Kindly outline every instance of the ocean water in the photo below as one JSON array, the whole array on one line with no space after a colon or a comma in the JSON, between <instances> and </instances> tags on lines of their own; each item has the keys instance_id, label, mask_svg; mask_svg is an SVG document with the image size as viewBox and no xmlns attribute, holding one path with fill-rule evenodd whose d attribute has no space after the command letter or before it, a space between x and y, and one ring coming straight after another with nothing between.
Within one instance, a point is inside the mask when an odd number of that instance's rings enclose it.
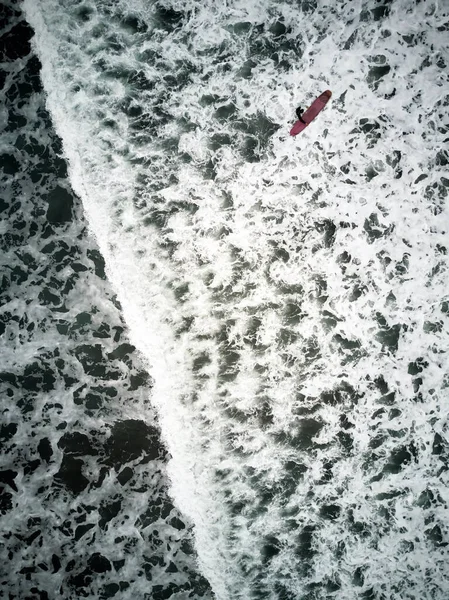
<instances>
[{"instance_id":1,"label":"ocean water","mask_svg":"<svg viewBox=\"0 0 449 600\"><path fill-rule=\"evenodd\" d=\"M103 260L69 180L60 140L53 129L40 79L40 62L28 43L33 34L15 2L3 5L0 42L2 79L0 179L1 251L0 371L1 407L0 436L0 597L10 600L104 598L211 598L208 583L197 570L190 522L175 508L168 492L169 482L166 474L167 450L161 440L155 414L149 403L151 383L144 361L131 343L116 296L105 276Z\"/></svg>"},{"instance_id":2,"label":"ocean water","mask_svg":"<svg viewBox=\"0 0 449 600\"><path fill-rule=\"evenodd\" d=\"M448 244L449 4L435 1L260 1L24 0L21 5L7 1L2 36L3 63L2 156L3 217L2 343L2 530L5 540L0 581L11 598L215 598L219 600L439 600L449 597L448 473L449 345ZM305 107L327 88L334 94L325 111L296 139L288 135L298 103Z\"/></svg>"}]
</instances>

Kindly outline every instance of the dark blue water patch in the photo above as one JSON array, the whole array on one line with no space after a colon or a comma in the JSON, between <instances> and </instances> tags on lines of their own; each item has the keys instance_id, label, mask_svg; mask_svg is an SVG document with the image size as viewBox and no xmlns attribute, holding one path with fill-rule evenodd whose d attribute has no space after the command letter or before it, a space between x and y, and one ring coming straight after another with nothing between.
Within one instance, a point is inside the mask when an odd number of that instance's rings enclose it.
<instances>
[{"instance_id":1,"label":"dark blue water patch","mask_svg":"<svg viewBox=\"0 0 449 600\"><path fill-rule=\"evenodd\" d=\"M402 324L397 324L389 325L387 321L384 316L380 313L376 313L376 320L379 325L380 329L375 335L376 339L382 344L382 349L389 351L393 353L397 351L400 334L402 330Z\"/></svg>"},{"instance_id":2,"label":"dark blue water patch","mask_svg":"<svg viewBox=\"0 0 449 600\"><path fill-rule=\"evenodd\" d=\"M80 21L85 22L89 21L95 14L95 10L91 6L85 5L81 5L73 12L74 16L78 18Z\"/></svg>"},{"instance_id":3,"label":"dark blue water patch","mask_svg":"<svg viewBox=\"0 0 449 600\"><path fill-rule=\"evenodd\" d=\"M237 77L240 77L244 79L249 79L252 77L252 73L253 69L257 66L257 64L254 60L250 59L247 59L242 65L237 72Z\"/></svg>"},{"instance_id":4,"label":"dark blue water patch","mask_svg":"<svg viewBox=\"0 0 449 600\"><path fill-rule=\"evenodd\" d=\"M12 61L27 55L30 53L31 49L30 41L34 34L32 29L23 19L12 26L0 39L0 61ZM6 4L3 8L3 12L2 19L9 21L10 18L18 17L20 13Z\"/></svg>"},{"instance_id":5,"label":"dark blue water patch","mask_svg":"<svg viewBox=\"0 0 449 600\"><path fill-rule=\"evenodd\" d=\"M439 166L447 166L449 162L448 155L449 157L448 152L444 150L440 150L436 155L435 160L436 165Z\"/></svg>"},{"instance_id":6,"label":"dark blue water patch","mask_svg":"<svg viewBox=\"0 0 449 600\"><path fill-rule=\"evenodd\" d=\"M274 14L274 20L269 24L252 25L247 38L248 48L248 57L257 62L267 58L273 61L278 68L288 70L294 62L303 55L304 46L301 37L297 35L292 35L292 27L281 18L277 18Z\"/></svg>"},{"instance_id":7,"label":"dark blue water patch","mask_svg":"<svg viewBox=\"0 0 449 600\"><path fill-rule=\"evenodd\" d=\"M303 479L305 474L308 470L308 467L299 461L291 461L286 462L284 466L286 475L285 480L284 478L283 483L286 487L291 486L290 492L293 493L297 486L299 482ZM288 495L288 488L287 490L286 490Z\"/></svg>"},{"instance_id":8,"label":"dark blue water patch","mask_svg":"<svg viewBox=\"0 0 449 600\"><path fill-rule=\"evenodd\" d=\"M352 289L348 299L351 303L357 300L368 292L368 288L364 285L360 284L355 284Z\"/></svg>"},{"instance_id":9,"label":"dark blue water patch","mask_svg":"<svg viewBox=\"0 0 449 600\"><path fill-rule=\"evenodd\" d=\"M425 34L426 33L422 32L421 33L411 34L402 35L402 38L407 45L407 47L414 47L418 44L422 42L425 35Z\"/></svg>"},{"instance_id":10,"label":"dark blue water patch","mask_svg":"<svg viewBox=\"0 0 449 600\"><path fill-rule=\"evenodd\" d=\"M23 389L29 391L36 392L40 391L44 392L48 392L54 389L54 385L56 380L55 373L45 360L40 360L27 365L23 371L23 375L19 375L17 378L17 385Z\"/></svg>"},{"instance_id":11,"label":"dark blue water patch","mask_svg":"<svg viewBox=\"0 0 449 600\"><path fill-rule=\"evenodd\" d=\"M360 20L363 22L367 22L372 21L376 22L385 19L389 16L390 12L390 5L392 4L392 0L381 0L377 2L378 5L372 8L363 8L360 14Z\"/></svg>"},{"instance_id":12,"label":"dark blue water patch","mask_svg":"<svg viewBox=\"0 0 449 600\"><path fill-rule=\"evenodd\" d=\"M116 370L114 371L108 370L109 362L104 352L103 346L99 344L92 345L84 344L74 348L74 354L82 366L85 373L94 377L101 379L118 379L120 376L120 371Z\"/></svg>"},{"instance_id":13,"label":"dark blue water patch","mask_svg":"<svg viewBox=\"0 0 449 600\"><path fill-rule=\"evenodd\" d=\"M253 26L251 22L247 21L243 21L241 22L237 22L230 25L225 25L225 29L237 35L242 35L246 36L251 30Z\"/></svg>"},{"instance_id":14,"label":"dark blue water patch","mask_svg":"<svg viewBox=\"0 0 449 600\"><path fill-rule=\"evenodd\" d=\"M298 534L296 538L295 553L300 560L300 570L303 576L307 576L311 571L313 567L313 560L317 553L317 552L314 546L314 538L317 528L316 524L310 524L304 526Z\"/></svg>"},{"instance_id":15,"label":"dark blue water patch","mask_svg":"<svg viewBox=\"0 0 449 600\"><path fill-rule=\"evenodd\" d=\"M301 322L306 315L302 309L302 305L300 301L295 302L291 301L286 303L284 308L283 315L283 320L286 325L293 327Z\"/></svg>"},{"instance_id":16,"label":"dark blue water patch","mask_svg":"<svg viewBox=\"0 0 449 600\"><path fill-rule=\"evenodd\" d=\"M169 34L181 27L186 17L185 13L165 6L161 2L157 2L153 10L153 22L156 29L160 29Z\"/></svg>"},{"instance_id":17,"label":"dark blue water patch","mask_svg":"<svg viewBox=\"0 0 449 600\"><path fill-rule=\"evenodd\" d=\"M349 37L344 44L343 49L346 50L350 50L354 44L357 39L358 34L358 30L356 29ZM340 98L340 102L344 101L344 95L343 96L343 100L341 96ZM345 94L346 92L343 93Z\"/></svg>"},{"instance_id":18,"label":"dark blue water patch","mask_svg":"<svg viewBox=\"0 0 449 600\"><path fill-rule=\"evenodd\" d=\"M212 136L210 140L209 145L210 149L215 152L219 149L224 146L228 146L232 144L232 140L230 136L227 134L223 134L217 133Z\"/></svg>"},{"instance_id":19,"label":"dark blue water patch","mask_svg":"<svg viewBox=\"0 0 449 600\"><path fill-rule=\"evenodd\" d=\"M17 2L14 0L6 0L1 4L0 9L0 29L5 29L11 27L12 24L19 20L20 15L20 11L17 7Z\"/></svg>"},{"instance_id":20,"label":"dark blue water patch","mask_svg":"<svg viewBox=\"0 0 449 600\"><path fill-rule=\"evenodd\" d=\"M281 126L275 123L274 123L264 115L262 113L258 113L253 117L243 120L237 120L232 124L234 129L250 136L254 136L257 140L261 151L265 149L270 139Z\"/></svg>"},{"instance_id":21,"label":"dark blue water patch","mask_svg":"<svg viewBox=\"0 0 449 600\"><path fill-rule=\"evenodd\" d=\"M386 161L389 166L391 166L394 171L394 178L399 180L402 176L403 172L400 167L400 163L402 156L401 152L398 150L393 150L392 154L391 154L386 157Z\"/></svg>"},{"instance_id":22,"label":"dark blue water patch","mask_svg":"<svg viewBox=\"0 0 449 600\"><path fill-rule=\"evenodd\" d=\"M418 455L418 451L416 446L413 440L409 445L405 446L400 446L396 448L391 452L386 465L384 466L383 471L385 473L391 473L395 474L400 472L402 468L406 466L417 459Z\"/></svg>"},{"instance_id":23,"label":"dark blue water patch","mask_svg":"<svg viewBox=\"0 0 449 600\"><path fill-rule=\"evenodd\" d=\"M425 198L430 202L432 214L437 215L441 214L444 209L448 192L447 191L447 179L443 177L439 181L435 181L427 186L426 187L424 193Z\"/></svg>"},{"instance_id":24,"label":"dark blue water patch","mask_svg":"<svg viewBox=\"0 0 449 600\"><path fill-rule=\"evenodd\" d=\"M320 275L314 276L315 287L314 291L309 295L314 298L314 299L320 307L324 306L326 304L328 297L327 291L328 287L327 281Z\"/></svg>"},{"instance_id":25,"label":"dark blue water patch","mask_svg":"<svg viewBox=\"0 0 449 600\"><path fill-rule=\"evenodd\" d=\"M237 111L237 107L232 101L227 104L222 105L215 111L214 116L218 121L226 121L230 118L235 115Z\"/></svg>"},{"instance_id":26,"label":"dark blue water patch","mask_svg":"<svg viewBox=\"0 0 449 600\"><path fill-rule=\"evenodd\" d=\"M98 249L94 248L87 249L86 256L87 258L92 261L95 273L96 276L104 280L106 279L105 272L105 265L104 260Z\"/></svg>"},{"instance_id":27,"label":"dark blue water patch","mask_svg":"<svg viewBox=\"0 0 449 600\"><path fill-rule=\"evenodd\" d=\"M314 225L317 230L318 231L323 234L323 243L324 247L329 248L332 246L335 241L336 230L337 228L334 222L328 219L320 222L316 222Z\"/></svg>"},{"instance_id":28,"label":"dark blue water patch","mask_svg":"<svg viewBox=\"0 0 449 600\"><path fill-rule=\"evenodd\" d=\"M385 0L377 6L370 11L372 15L374 21L378 21L384 19L388 17L390 13L390 7L393 0Z\"/></svg>"},{"instance_id":29,"label":"dark blue water patch","mask_svg":"<svg viewBox=\"0 0 449 600\"><path fill-rule=\"evenodd\" d=\"M318 4L317 0L300 0L299 5L302 11L306 14L314 13L317 9L318 8Z\"/></svg>"},{"instance_id":30,"label":"dark blue water patch","mask_svg":"<svg viewBox=\"0 0 449 600\"><path fill-rule=\"evenodd\" d=\"M73 195L61 186L57 185L54 189L49 192L47 196L48 207L47 214L47 218L50 223L58 223L70 221L73 217L72 213L73 199Z\"/></svg>"},{"instance_id":31,"label":"dark blue water patch","mask_svg":"<svg viewBox=\"0 0 449 600\"><path fill-rule=\"evenodd\" d=\"M117 422L113 427L110 435L105 446L105 455L103 462L116 468L124 463L139 459L141 464L145 464L151 460L160 459L165 459L167 453L160 440L159 431L155 427L136 420Z\"/></svg>"},{"instance_id":32,"label":"dark blue water patch","mask_svg":"<svg viewBox=\"0 0 449 600\"><path fill-rule=\"evenodd\" d=\"M432 444L432 454L438 456L441 466L438 471L438 475L448 471L449 467L449 444L448 440L444 438L442 434L436 432Z\"/></svg>"},{"instance_id":33,"label":"dark blue water patch","mask_svg":"<svg viewBox=\"0 0 449 600\"><path fill-rule=\"evenodd\" d=\"M26 70L24 74L26 76L9 88L7 94L6 94L9 100L17 100L18 106L21 107L25 105L25 101L31 98L32 94L37 93L42 91L42 84L40 78L41 63L36 56L31 56L27 62L25 68Z\"/></svg>"},{"instance_id":34,"label":"dark blue water patch","mask_svg":"<svg viewBox=\"0 0 449 600\"><path fill-rule=\"evenodd\" d=\"M372 120L365 118L359 119L359 124L357 128L353 129L349 134L358 134L363 133L366 135L368 148L373 148L381 136L382 131L381 129L381 125L378 120ZM352 138L348 141L352 142L355 138Z\"/></svg>"},{"instance_id":35,"label":"dark blue water patch","mask_svg":"<svg viewBox=\"0 0 449 600\"><path fill-rule=\"evenodd\" d=\"M332 521L337 520L341 513L342 509L338 504L325 504L320 507L320 516L325 520L330 520Z\"/></svg>"},{"instance_id":36,"label":"dark blue water patch","mask_svg":"<svg viewBox=\"0 0 449 600\"><path fill-rule=\"evenodd\" d=\"M222 97L216 94L204 94L206 95L202 95L199 99L199 104L204 107L205 106L209 106L224 102L226 101L226 97Z\"/></svg>"},{"instance_id":37,"label":"dark blue water patch","mask_svg":"<svg viewBox=\"0 0 449 600\"><path fill-rule=\"evenodd\" d=\"M380 83L380 80L384 78L391 70L390 65L386 64L375 65L370 67L367 77L367 81L369 85L372 89L377 90Z\"/></svg>"},{"instance_id":38,"label":"dark blue water patch","mask_svg":"<svg viewBox=\"0 0 449 600\"><path fill-rule=\"evenodd\" d=\"M363 396L352 386L349 383L342 381L338 386L331 390L327 390L321 393L319 398L322 403L332 406L337 406L342 405L348 408L349 410L356 405Z\"/></svg>"},{"instance_id":39,"label":"dark blue water patch","mask_svg":"<svg viewBox=\"0 0 449 600\"><path fill-rule=\"evenodd\" d=\"M105 465L119 471L128 463L138 460L140 464L146 464L150 461L165 459L166 452L160 442L158 430L139 421L118 421L112 428L109 436L106 441L103 432L90 431L89 434L78 431L64 432L57 444L63 455L59 470L55 475L55 485L62 485L71 493L76 495L80 493L90 485L100 486L105 474L109 471L100 469L100 478L97 482L89 480L83 473L85 459L90 456L95 457L99 465ZM121 477L122 486L133 477L133 470L130 468L130 475L126 481ZM53 454L47 446L47 462L49 462ZM104 521L105 511L99 513ZM162 497L158 502L167 504Z\"/></svg>"},{"instance_id":40,"label":"dark blue water patch","mask_svg":"<svg viewBox=\"0 0 449 600\"><path fill-rule=\"evenodd\" d=\"M248 162L257 162L261 159L260 152L260 148L259 141L257 138L250 136L246 136L243 141L241 148L241 153L244 159Z\"/></svg>"},{"instance_id":41,"label":"dark blue water patch","mask_svg":"<svg viewBox=\"0 0 449 600\"><path fill-rule=\"evenodd\" d=\"M20 165L19 161L13 155L9 154L2 154L0 157L0 165L4 174L9 175L13 175L19 171Z\"/></svg>"},{"instance_id":42,"label":"dark blue water patch","mask_svg":"<svg viewBox=\"0 0 449 600\"><path fill-rule=\"evenodd\" d=\"M317 419L307 418L297 419L297 430L295 433L285 432L274 433L273 436L277 443L285 444L294 448L302 450L311 450L322 445L313 442L313 438L319 434L324 425L323 422Z\"/></svg>"},{"instance_id":43,"label":"dark blue water patch","mask_svg":"<svg viewBox=\"0 0 449 600\"><path fill-rule=\"evenodd\" d=\"M272 258L273 262L277 260L287 263L290 259L290 255L287 249L287 244L282 240L270 239L272 240L268 240L268 244L273 248L273 253Z\"/></svg>"},{"instance_id":44,"label":"dark blue water patch","mask_svg":"<svg viewBox=\"0 0 449 600\"><path fill-rule=\"evenodd\" d=\"M373 213L364 221L364 229L367 235L367 239L369 243L373 243L382 237L387 237L392 232L394 228L393 224L388 226L380 223L378 213Z\"/></svg>"}]
</instances>

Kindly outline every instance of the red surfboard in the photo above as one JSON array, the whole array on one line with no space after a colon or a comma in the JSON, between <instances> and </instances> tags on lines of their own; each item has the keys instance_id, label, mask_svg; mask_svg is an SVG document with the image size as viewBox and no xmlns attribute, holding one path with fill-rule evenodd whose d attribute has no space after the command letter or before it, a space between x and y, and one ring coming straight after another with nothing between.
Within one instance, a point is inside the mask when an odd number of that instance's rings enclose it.
<instances>
[{"instance_id":1,"label":"red surfboard","mask_svg":"<svg viewBox=\"0 0 449 600\"><path fill-rule=\"evenodd\" d=\"M295 136L305 129L315 118L321 111L324 108L331 97L332 93L328 89L317 98L314 101L311 105L302 115L303 122L299 120L295 123L290 132L290 136Z\"/></svg>"}]
</instances>

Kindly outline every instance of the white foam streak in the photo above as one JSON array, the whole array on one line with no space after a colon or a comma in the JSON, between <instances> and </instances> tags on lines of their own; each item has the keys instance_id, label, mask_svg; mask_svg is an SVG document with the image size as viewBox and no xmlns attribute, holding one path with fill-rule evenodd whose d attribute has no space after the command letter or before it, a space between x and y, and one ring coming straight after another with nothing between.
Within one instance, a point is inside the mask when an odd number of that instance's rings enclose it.
<instances>
[{"instance_id":1,"label":"white foam streak","mask_svg":"<svg viewBox=\"0 0 449 600\"><path fill-rule=\"evenodd\" d=\"M38 5L25 0L26 15L34 27L49 107L69 160L72 185L81 197L136 344L145 356L154 380L152 401L158 409L163 435L173 457L169 467L175 501L194 522L200 563L219 599L301 597L318 584L321 593L356 599L373 589L385 599L432 597L449 589L442 565L446 550L434 540L446 536L444 486L433 441L444 434L447 415L447 217L443 126L447 121L445 74L438 61L449 59L442 32L435 27L448 16L431 3L395 2L389 15L373 18L381 8L369 2L318 3L318 10L307 14L287 3L274 9L268 1L172 5L175 19L184 10L180 24L161 35L157 9L134 1L133 9L153 33L124 33L100 2L93 22L72 24L76 15L53 0ZM327 87L333 89L333 103L297 138L288 137L288 123L300 98L305 104ZM425 591L423 568L433 572L433 591ZM401 17L408 12L421 21L419 31L412 22ZM425 510L423 497L431 487L434 499ZM106 33L94 42L91 33L101 25ZM398 573L398 564L405 564L409 579ZM439 530L429 534L428 517ZM106 45L112 37L121 51ZM148 125L135 126L142 114Z\"/></svg>"}]
</instances>

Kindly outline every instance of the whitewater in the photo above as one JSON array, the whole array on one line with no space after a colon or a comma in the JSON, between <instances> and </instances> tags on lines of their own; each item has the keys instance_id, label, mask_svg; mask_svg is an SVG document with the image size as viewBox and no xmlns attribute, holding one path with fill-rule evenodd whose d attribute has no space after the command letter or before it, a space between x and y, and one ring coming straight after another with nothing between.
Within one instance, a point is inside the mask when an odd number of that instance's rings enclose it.
<instances>
[{"instance_id":1,"label":"whitewater","mask_svg":"<svg viewBox=\"0 0 449 600\"><path fill-rule=\"evenodd\" d=\"M177 508L192 523L198 566L218 600L441 599L449 597L448 474L449 346L447 148L449 125L448 45L449 5L433 1L243 1L23 0L24 15L36 34L32 42L42 65L41 76L51 117L61 141L72 187L81 199L90 230L97 242L130 333L152 377L150 396L168 452L169 492ZM324 111L295 139L288 135L298 104L306 107L327 88L334 94Z\"/></svg>"}]
</instances>

